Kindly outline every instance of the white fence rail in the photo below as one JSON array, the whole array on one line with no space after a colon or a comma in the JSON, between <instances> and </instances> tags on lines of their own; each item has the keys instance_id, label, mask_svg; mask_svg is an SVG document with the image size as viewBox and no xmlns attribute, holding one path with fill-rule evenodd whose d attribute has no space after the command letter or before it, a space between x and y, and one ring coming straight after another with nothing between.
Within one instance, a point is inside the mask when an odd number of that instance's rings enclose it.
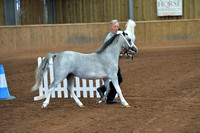
<instances>
[{"instance_id":1,"label":"white fence rail","mask_svg":"<svg viewBox=\"0 0 200 133\"><path fill-rule=\"evenodd\" d=\"M80 79L79 77L75 77L74 87L74 91L77 96L77 97L81 98L80 97L86 98L88 97L93 98L95 97L100 98L100 96L96 89L101 85L103 84L103 81L98 79L96 80L92 80ZM48 71L44 73L44 79L42 84L40 85L39 90L39 96L34 97L34 101L40 100L45 98L47 96L48 86L52 83L54 79L53 68L53 59L52 57L49 61L49 69ZM69 94L67 88L67 80L65 79L56 87L51 96L53 98L68 98L69 96ZM40 56L38 59L38 68L42 61L42 59Z\"/></svg>"}]
</instances>

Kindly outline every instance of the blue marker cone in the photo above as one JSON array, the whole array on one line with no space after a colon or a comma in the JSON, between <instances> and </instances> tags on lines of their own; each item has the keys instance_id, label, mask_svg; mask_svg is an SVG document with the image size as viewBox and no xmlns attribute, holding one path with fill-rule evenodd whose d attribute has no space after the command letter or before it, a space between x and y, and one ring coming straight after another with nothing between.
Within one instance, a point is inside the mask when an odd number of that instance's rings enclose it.
<instances>
[{"instance_id":1,"label":"blue marker cone","mask_svg":"<svg viewBox=\"0 0 200 133\"><path fill-rule=\"evenodd\" d=\"M7 85L7 83L4 70L3 65L0 65L0 101L8 100L12 100L16 98L17 97L11 96L10 96Z\"/></svg>"}]
</instances>

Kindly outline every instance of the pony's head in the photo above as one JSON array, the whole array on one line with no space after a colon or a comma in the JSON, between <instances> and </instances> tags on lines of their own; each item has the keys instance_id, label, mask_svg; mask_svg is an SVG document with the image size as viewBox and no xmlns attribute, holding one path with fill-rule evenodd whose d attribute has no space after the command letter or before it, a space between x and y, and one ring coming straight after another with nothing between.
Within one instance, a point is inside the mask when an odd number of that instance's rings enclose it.
<instances>
[{"instance_id":1,"label":"pony's head","mask_svg":"<svg viewBox=\"0 0 200 133\"><path fill-rule=\"evenodd\" d=\"M131 51L132 52L136 52L134 53L138 52L138 50L134 43L135 39L135 37L134 30L136 25L134 21L133 20L129 20L126 25L126 30L124 31L119 31L118 34L121 34L128 45L128 47L124 49Z\"/></svg>"},{"instance_id":2,"label":"pony's head","mask_svg":"<svg viewBox=\"0 0 200 133\"><path fill-rule=\"evenodd\" d=\"M135 41L135 36L134 32L136 24L133 20L128 20L127 24L126 25L126 30L124 31L126 35L127 33L128 36L131 40L131 50L136 51L134 52L138 52L138 48L136 47L134 43Z\"/></svg>"}]
</instances>

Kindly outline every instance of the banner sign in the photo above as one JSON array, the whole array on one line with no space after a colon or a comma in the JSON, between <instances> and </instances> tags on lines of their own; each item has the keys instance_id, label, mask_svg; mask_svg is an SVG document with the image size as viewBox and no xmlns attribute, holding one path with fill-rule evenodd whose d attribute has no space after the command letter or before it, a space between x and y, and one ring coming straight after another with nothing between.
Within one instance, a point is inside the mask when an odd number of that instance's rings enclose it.
<instances>
[{"instance_id":1,"label":"banner sign","mask_svg":"<svg viewBox=\"0 0 200 133\"><path fill-rule=\"evenodd\" d=\"M183 15L182 10L182 4L183 6L182 0L157 0L157 16L181 16Z\"/></svg>"}]
</instances>

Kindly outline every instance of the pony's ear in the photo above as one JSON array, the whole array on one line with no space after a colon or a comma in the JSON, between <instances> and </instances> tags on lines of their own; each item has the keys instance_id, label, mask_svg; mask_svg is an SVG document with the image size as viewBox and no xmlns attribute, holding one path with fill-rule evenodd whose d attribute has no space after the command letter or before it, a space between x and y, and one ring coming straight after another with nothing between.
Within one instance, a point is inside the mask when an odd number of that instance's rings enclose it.
<instances>
[{"instance_id":1,"label":"pony's ear","mask_svg":"<svg viewBox=\"0 0 200 133\"><path fill-rule=\"evenodd\" d=\"M129 35L123 31L122 33L124 36L127 35Z\"/></svg>"},{"instance_id":2,"label":"pony's ear","mask_svg":"<svg viewBox=\"0 0 200 133\"><path fill-rule=\"evenodd\" d=\"M123 30L122 34L125 36L125 32Z\"/></svg>"}]
</instances>

